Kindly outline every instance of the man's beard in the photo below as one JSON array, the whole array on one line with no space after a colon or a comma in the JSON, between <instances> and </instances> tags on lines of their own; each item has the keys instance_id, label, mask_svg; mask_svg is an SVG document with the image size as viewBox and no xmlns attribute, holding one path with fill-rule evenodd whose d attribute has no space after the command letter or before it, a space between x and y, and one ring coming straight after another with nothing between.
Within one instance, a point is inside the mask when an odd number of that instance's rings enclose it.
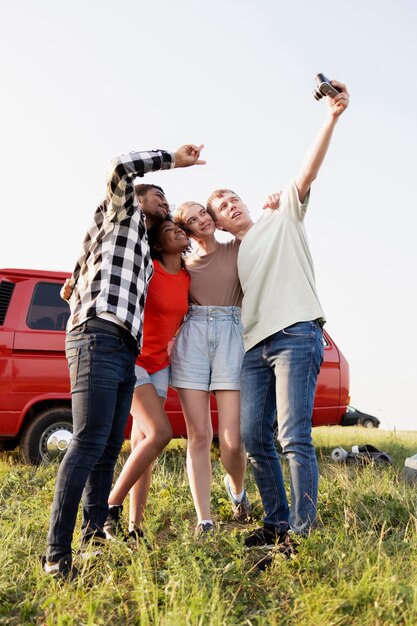
<instances>
[{"instance_id":1,"label":"man's beard","mask_svg":"<svg viewBox=\"0 0 417 626\"><path fill-rule=\"evenodd\" d=\"M165 214L161 209L161 213L158 212L156 213L152 216L153 218L154 224L161 224L164 220L165 222L166 218L170 216L170 212L168 210Z\"/></svg>"}]
</instances>

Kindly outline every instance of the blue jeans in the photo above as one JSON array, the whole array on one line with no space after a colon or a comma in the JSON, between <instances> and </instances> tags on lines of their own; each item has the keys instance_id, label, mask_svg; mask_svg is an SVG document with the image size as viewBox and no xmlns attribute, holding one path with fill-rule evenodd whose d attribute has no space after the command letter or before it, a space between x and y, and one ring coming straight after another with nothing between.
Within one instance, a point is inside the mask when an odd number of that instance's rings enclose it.
<instances>
[{"instance_id":1,"label":"blue jeans","mask_svg":"<svg viewBox=\"0 0 417 626\"><path fill-rule=\"evenodd\" d=\"M323 357L322 329L316 321L297 323L278 332L259 343L245 354L241 374L241 406L242 436L260 493L265 511L264 523L272 525L280 532L290 529L297 533L306 533L315 519L318 487L318 466L312 439L312 415L317 378ZM291 489L291 509L289 508L279 456L276 449L274 430L277 421L278 427L278 439L289 465Z\"/></svg>"},{"instance_id":2,"label":"blue jeans","mask_svg":"<svg viewBox=\"0 0 417 626\"><path fill-rule=\"evenodd\" d=\"M97 329L87 329L82 325L68 333L66 340L66 353L70 372L73 421L73 437L59 469L51 515L48 539L47 560L55 562L65 555L71 555L71 546L78 508L81 498L83 506L83 535L88 540L93 534L104 537L102 529L108 512L107 500L111 489L115 464L124 439L124 431L129 414L135 381L134 367L137 354L136 341L127 333L124 339Z\"/></svg>"},{"instance_id":3,"label":"blue jeans","mask_svg":"<svg viewBox=\"0 0 417 626\"><path fill-rule=\"evenodd\" d=\"M232 390L239 390L241 365L244 354L240 307L232 306L209 306L191 305L173 345L171 353L171 385L175 388L182 388L209 391Z\"/></svg>"}]
</instances>

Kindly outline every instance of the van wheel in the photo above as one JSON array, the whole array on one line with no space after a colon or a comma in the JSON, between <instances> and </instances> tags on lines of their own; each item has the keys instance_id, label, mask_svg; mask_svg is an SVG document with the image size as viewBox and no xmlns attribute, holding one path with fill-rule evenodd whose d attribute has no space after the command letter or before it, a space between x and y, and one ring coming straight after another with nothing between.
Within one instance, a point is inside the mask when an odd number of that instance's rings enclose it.
<instances>
[{"instance_id":1,"label":"van wheel","mask_svg":"<svg viewBox=\"0 0 417 626\"><path fill-rule=\"evenodd\" d=\"M70 409L66 407L54 407L46 410L40 413L33 419L24 432L20 441L20 449L25 462L36 465L61 461L65 453L72 438L72 414Z\"/></svg>"}]
</instances>

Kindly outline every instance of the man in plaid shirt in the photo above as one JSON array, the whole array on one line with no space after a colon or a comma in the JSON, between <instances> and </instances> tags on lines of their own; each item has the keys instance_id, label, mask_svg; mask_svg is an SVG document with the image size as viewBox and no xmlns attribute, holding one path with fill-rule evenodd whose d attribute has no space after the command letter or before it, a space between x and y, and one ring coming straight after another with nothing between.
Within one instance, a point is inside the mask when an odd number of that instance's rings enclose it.
<instances>
[{"instance_id":1,"label":"man in plaid shirt","mask_svg":"<svg viewBox=\"0 0 417 626\"><path fill-rule=\"evenodd\" d=\"M135 152L114 159L107 183L106 198L96 211L93 222L85 237L82 252L69 283L73 290L70 299L71 316L67 326L66 353L70 371L73 421L73 438L59 469L51 515L47 553L43 560L43 571L71 579L76 575L71 556L71 544L79 504L82 497L83 527L83 546L105 537L102 528L108 512L107 502L112 483L114 467L123 442L125 428L130 409L135 379L134 364L142 343L143 315L148 284L153 272L147 237L147 229L168 214L168 204L162 189L155 185L134 185L134 179L152 171L203 164L199 157L202 148L190 144L183 146L173 153L163 151Z\"/></svg>"}]
</instances>

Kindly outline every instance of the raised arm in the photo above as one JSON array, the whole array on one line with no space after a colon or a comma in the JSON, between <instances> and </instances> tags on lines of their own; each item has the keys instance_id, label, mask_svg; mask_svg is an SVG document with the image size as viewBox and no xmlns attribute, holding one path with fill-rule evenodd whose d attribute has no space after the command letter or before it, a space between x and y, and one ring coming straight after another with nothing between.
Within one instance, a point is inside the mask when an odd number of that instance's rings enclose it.
<instances>
[{"instance_id":1,"label":"raised arm","mask_svg":"<svg viewBox=\"0 0 417 626\"><path fill-rule=\"evenodd\" d=\"M161 150L144 152L132 152L113 159L110 174L107 181L106 210L109 219L122 221L137 202L133 182L136 177L141 177L152 171L205 164L200 158L200 153L204 146L196 146L192 144L188 144L181 147L174 153Z\"/></svg>"},{"instance_id":2,"label":"raised arm","mask_svg":"<svg viewBox=\"0 0 417 626\"><path fill-rule=\"evenodd\" d=\"M349 102L349 94L345 85L337 81L330 82L341 91L332 99L327 96L328 111L323 125L313 144L307 152L302 165L298 173L295 178L296 185L298 189L300 202L304 201L313 181L316 177L327 153L335 126L340 116L348 106Z\"/></svg>"}]
</instances>

